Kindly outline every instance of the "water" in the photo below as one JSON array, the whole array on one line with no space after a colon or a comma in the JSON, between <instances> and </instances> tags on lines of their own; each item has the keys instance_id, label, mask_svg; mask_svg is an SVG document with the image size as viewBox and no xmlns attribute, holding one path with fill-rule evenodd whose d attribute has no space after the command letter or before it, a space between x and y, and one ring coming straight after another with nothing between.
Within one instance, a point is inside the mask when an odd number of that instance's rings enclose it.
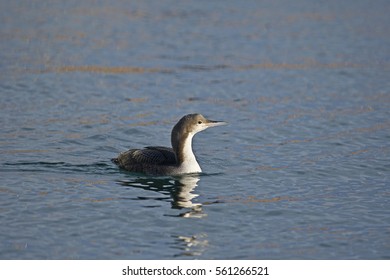
<instances>
[{"instance_id":1,"label":"water","mask_svg":"<svg viewBox=\"0 0 390 280\"><path fill-rule=\"evenodd\" d=\"M0 259L390 259L390 109L390 32L389 1L302 1L49 1L2 1L0 11L0 125ZM199 175L154 178L120 171L109 160L125 149L153 145L169 145L170 129L183 114L199 112L213 119L227 121L230 125L207 130L194 137L194 150L205 173Z\"/></svg>"}]
</instances>

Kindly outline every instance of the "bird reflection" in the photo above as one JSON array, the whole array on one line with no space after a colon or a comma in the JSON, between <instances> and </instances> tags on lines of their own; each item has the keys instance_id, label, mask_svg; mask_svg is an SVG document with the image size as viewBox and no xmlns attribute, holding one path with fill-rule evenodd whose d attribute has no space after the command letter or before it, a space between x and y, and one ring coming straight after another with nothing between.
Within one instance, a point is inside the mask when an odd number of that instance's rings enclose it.
<instances>
[{"instance_id":1,"label":"bird reflection","mask_svg":"<svg viewBox=\"0 0 390 280\"><path fill-rule=\"evenodd\" d=\"M203 233L204 234L199 234L191 236L178 236L176 237L176 241L177 245L183 250L180 253L175 255L175 257L194 257L201 256L207 248L209 246L209 242L207 236L207 234Z\"/></svg>"},{"instance_id":2,"label":"bird reflection","mask_svg":"<svg viewBox=\"0 0 390 280\"><path fill-rule=\"evenodd\" d=\"M135 188L139 188L160 193L165 195L169 195L169 200L171 200L171 205L173 209L186 209L187 211L179 214L178 216L188 218L201 218L207 215L203 211L202 204L193 202L191 201L199 195L193 192L201 177L197 174L187 174L181 176L165 178L155 178L147 177L133 178L130 180L120 180L116 182L123 186ZM165 200L168 198L157 198L160 200ZM146 199L140 197L138 199Z\"/></svg>"}]
</instances>

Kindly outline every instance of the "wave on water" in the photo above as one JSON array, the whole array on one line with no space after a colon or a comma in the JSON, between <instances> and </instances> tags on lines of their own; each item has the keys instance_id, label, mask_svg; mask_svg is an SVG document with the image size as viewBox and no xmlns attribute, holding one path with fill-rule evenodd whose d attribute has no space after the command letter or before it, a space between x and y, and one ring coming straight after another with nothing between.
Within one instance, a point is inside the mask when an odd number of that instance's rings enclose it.
<instances>
[{"instance_id":1,"label":"wave on water","mask_svg":"<svg viewBox=\"0 0 390 280\"><path fill-rule=\"evenodd\" d=\"M75 164L64 162L51 162L40 161L36 162L26 162L4 163L0 170L0 171L7 172L15 171L20 172L49 172L72 173L79 172L91 174L114 173L118 172L117 168L108 162L97 162L89 164Z\"/></svg>"}]
</instances>

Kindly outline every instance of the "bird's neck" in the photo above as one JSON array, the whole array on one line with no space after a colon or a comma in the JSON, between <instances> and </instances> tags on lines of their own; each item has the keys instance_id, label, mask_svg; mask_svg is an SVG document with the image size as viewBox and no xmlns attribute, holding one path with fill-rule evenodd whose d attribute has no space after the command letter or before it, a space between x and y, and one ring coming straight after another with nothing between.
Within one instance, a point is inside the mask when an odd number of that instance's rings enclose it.
<instances>
[{"instance_id":1,"label":"bird's neck","mask_svg":"<svg viewBox=\"0 0 390 280\"><path fill-rule=\"evenodd\" d=\"M194 135L194 134L190 133L186 133L182 138L178 139L174 139L174 141L172 141L172 145L175 152L178 165L182 167L181 168L185 169L186 173L192 173L201 172L201 169L197 161L192 149L192 139Z\"/></svg>"}]
</instances>

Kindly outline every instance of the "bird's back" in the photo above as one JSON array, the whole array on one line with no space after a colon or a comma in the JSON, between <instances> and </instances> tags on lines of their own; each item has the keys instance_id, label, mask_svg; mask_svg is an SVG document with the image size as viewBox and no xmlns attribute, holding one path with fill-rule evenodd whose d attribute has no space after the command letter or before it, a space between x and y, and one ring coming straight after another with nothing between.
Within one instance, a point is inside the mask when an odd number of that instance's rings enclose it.
<instances>
[{"instance_id":1,"label":"bird's back","mask_svg":"<svg viewBox=\"0 0 390 280\"><path fill-rule=\"evenodd\" d=\"M140 173L155 174L167 173L171 168L177 164L176 160L176 156L172 148L157 146L150 146L143 149L132 149L122 153L116 158L111 160L119 167L128 171Z\"/></svg>"}]
</instances>

